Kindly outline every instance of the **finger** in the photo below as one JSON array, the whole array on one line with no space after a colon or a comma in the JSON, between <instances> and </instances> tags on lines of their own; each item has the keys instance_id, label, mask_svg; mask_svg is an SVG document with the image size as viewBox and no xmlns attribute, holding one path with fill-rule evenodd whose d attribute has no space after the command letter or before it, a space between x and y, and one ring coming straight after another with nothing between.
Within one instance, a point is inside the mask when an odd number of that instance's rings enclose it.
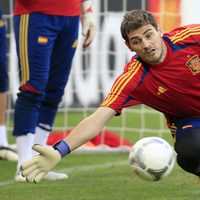
<instances>
[{"instance_id":1,"label":"finger","mask_svg":"<svg viewBox=\"0 0 200 200\"><path fill-rule=\"evenodd\" d=\"M34 182L35 178L40 172L40 170L38 169L35 170L31 172L33 173L30 173L30 174L26 176L26 180L29 182Z\"/></svg>"},{"instance_id":2,"label":"finger","mask_svg":"<svg viewBox=\"0 0 200 200\"><path fill-rule=\"evenodd\" d=\"M35 157L34 157L28 161L22 164L21 167L22 170L26 169L36 164L38 158L37 157L36 155Z\"/></svg>"},{"instance_id":3,"label":"finger","mask_svg":"<svg viewBox=\"0 0 200 200\"><path fill-rule=\"evenodd\" d=\"M88 23L86 23L86 20L82 19L83 20L83 24L84 24L82 27L82 34L85 38L87 36L89 28L90 28Z\"/></svg>"},{"instance_id":4,"label":"finger","mask_svg":"<svg viewBox=\"0 0 200 200\"><path fill-rule=\"evenodd\" d=\"M92 39L92 34L90 30L88 30L87 35L86 35L84 40L83 45L84 48L88 47L91 43L93 38Z\"/></svg>"},{"instance_id":5,"label":"finger","mask_svg":"<svg viewBox=\"0 0 200 200\"><path fill-rule=\"evenodd\" d=\"M44 155L48 155L49 148L47 146L43 146L38 144L36 144L31 148L40 154L46 156Z\"/></svg>"},{"instance_id":6,"label":"finger","mask_svg":"<svg viewBox=\"0 0 200 200\"><path fill-rule=\"evenodd\" d=\"M46 174L45 172L41 172L38 174L37 175L34 179L34 181L33 179L34 183L39 183L41 180Z\"/></svg>"},{"instance_id":7,"label":"finger","mask_svg":"<svg viewBox=\"0 0 200 200\"><path fill-rule=\"evenodd\" d=\"M87 27L83 28L82 33L83 36L86 37L88 32L88 27L86 28Z\"/></svg>"},{"instance_id":8,"label":"finger","mask_svg":"<svg viewBox=\"0 0 200 200\"><path fill-rule=\"evenodd\" d=\"M37 169L37 166L35 165L33 165L23 170L22 171L22 176L27 176L33 172L33 171Z\"/></svg>"},{"instance_id":9,"label":"finger","mask_svg":"<svg viewBox=\"0 0 200 200\"><path fill-rule=\"evenodd\" d=\"M84 40L83 45L84 48L88 47L94 39L95 35L95 31L93 27L91 27L87 32L87 33Z\"/></svg>"}]
</instances>

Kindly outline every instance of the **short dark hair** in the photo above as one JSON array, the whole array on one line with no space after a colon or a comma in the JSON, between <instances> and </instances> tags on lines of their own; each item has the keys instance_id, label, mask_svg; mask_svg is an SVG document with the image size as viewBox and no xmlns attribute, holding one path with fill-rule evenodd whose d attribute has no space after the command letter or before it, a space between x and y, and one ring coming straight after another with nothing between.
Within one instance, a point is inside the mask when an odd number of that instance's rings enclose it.
<instances>
[{"instance_id":1,"label":"short dark hair","mask_svg":"<svg viewBox=\"0 0 200 200\"><path fill-rule=\"evenodd\" d=\"M127 43L128 41L128 39L127 34L128 34L132 31L137 29L143 26L144 25L151 24L157 31L158 27L155 17L149 12L145 10L141 10L137 9L139 10L134 10L127 12L124 16L123 20L121 24L121 34L123 38Z\"/></svg>"}]
</instances>

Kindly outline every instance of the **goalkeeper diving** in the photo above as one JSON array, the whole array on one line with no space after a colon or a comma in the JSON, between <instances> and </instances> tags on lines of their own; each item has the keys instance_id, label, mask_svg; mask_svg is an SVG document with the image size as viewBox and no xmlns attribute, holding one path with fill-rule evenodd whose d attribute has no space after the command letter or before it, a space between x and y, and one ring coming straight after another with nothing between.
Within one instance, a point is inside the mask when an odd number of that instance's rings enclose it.
<instances>
[{"instance_id":1,"label":"goalkeeper diving","mask_svg":"<svg viewBox=\"0 0 200 200\"><path fill-rule=\"evenodd\" d=\"M121 109L140 104L144 104L153 108L161 112L165 115L168 127L172 130L172 135L174 139L174 147L177 154L177 163L182 169L199 177L200 175L200 113L200 53L200 24L179 27L167 33L163 33L152 14L144 10L133 10L126 13L121 24L121 34L129 50L136 53L125 67L123 71L114 82L112 87L107 97L101 104L94 113L79 123L71 132L71 133L52 147L34 144L33 149L40 154L22 164L22 175L30 182L38 183L53 167L59 163L61 159L77 148L97 135L110 119L117 115L121 114Z\"/></svg>"}]
</instances>

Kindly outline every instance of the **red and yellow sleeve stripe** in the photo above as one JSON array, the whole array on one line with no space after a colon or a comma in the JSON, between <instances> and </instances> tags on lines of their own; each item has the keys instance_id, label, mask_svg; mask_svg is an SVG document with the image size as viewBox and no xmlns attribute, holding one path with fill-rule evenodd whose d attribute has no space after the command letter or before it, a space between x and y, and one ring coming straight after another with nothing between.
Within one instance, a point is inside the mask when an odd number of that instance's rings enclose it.
<instances>
[{"instance_id":1,"label":"red and yellow sleeve stripe","mask_svg":"<svg viewBox=\"0 0 200 200\"><path fill-rule=\"evenodd\" d=\"M196 26L198 27L189 27L183 30L175 35L171 37L170 38L173 43L177 43L191 36L196 35L200 35L200 26Z\"/></svg>"},{"instance_id":2,"label":"red and yellow sleeve stripe","mask_svg":"<svg viewBox=\"0 0 200 200\"><path fill-rule=\"evenodd\" d=\"M110 92L108 96L105 100L101 105L102 106L108 107L110 105L116 100L121 93L125 87L129 82L137 73L141 66L141 63L138 61L134 61L134 62L130 64L128 71L125 73L124 73L117 78L113 86L112 87Z\"/></svg>"}]
</instances>

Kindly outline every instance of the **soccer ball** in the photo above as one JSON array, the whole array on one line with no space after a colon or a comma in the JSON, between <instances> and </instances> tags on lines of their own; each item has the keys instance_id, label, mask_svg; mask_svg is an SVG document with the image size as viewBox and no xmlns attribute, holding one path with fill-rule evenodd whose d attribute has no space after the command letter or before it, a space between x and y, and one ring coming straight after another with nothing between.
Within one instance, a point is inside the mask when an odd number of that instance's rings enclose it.
<instances>
[{"instance_id":1,"label":"soccer ball","mask_svg":"<svg viewBox=\"0 0 200 200\"><path fill-rule=\"evenodd\" d=\"M136 142L131 148L131 150L129 154L129 160L133 171L136 175L145 180L150 181L158 181L170 174L174 166L175 160L175 152L172 147L168 142L161 138L157 137L146 137Z\"/></svg>"}]
</instances>

